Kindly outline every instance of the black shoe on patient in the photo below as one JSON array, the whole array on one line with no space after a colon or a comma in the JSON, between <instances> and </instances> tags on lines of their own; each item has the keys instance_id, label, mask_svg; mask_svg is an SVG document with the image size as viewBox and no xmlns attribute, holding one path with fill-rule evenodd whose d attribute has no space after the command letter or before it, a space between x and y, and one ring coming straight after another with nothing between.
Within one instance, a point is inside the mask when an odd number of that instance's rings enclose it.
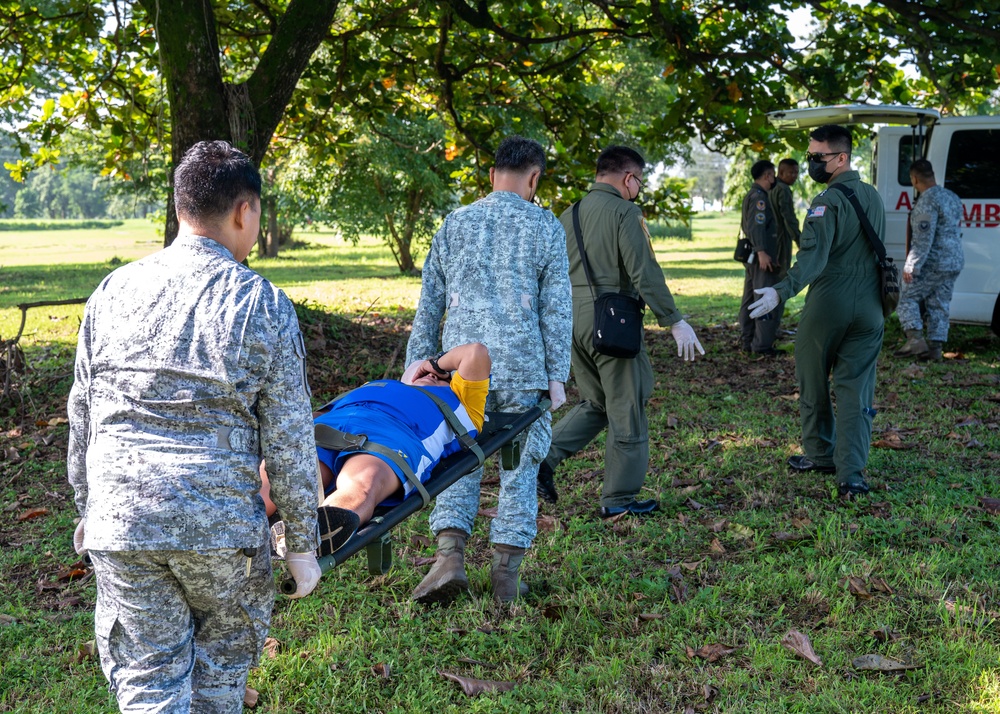
<instances>
[{"instance_id":1,"label":"black shoe on patient","mask_svg":"<svg viewBox=\"0 0 1000 714\"><path fill-rule=\"evenodd\" d=\"M790 468L799 472L805 472L814 471L822 473L836 473L836 467L832 465L828 466L817 464L807 457L803 455L794 455L789 458L787 462Z\"/></svg>"},{"instance_id":2,"label":"black shoe on patient","mask_svg":"<svg viewBox=\"0 0 1000 714\"><path fill-rule=\"evenodd\" d=\"M621 507L601 507L600 512L601 518L609 518L623 514L642 515L650 514L659 510L659 505L657 501L653 499L639 501L633 501Z\"/></svg>"},{"instance_id":3,"label":"black shoe on patient","mask_svg":"<svg viewBox=\"0 0 1000 714\"><path fill-rule=\"evenodd\" d=\"M556 503L558 499L558 494L554 482L554 473L552 468L543 460L539 466L537 481L537 496L550 503Z\"/></svg>"},{"instance_id":4,"label":"black shoe on patient","mask_svg":"<svg viewBox=\"0 0 1000 714\"><path fill-rule=\"evenodd\" d=\"M356 513L350 510L332 506L318 507L317 517L320 545L317 552L319 557L329 555L335 552L345 544L354 534L360 525L360 518Z\"/></svg>"}]
</instances>

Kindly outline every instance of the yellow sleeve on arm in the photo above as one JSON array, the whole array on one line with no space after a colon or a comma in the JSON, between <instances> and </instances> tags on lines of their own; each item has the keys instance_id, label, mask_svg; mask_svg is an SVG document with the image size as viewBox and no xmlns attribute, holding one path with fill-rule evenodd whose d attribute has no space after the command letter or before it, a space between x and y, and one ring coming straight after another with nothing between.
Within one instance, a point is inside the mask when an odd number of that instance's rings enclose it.
<instances>
[{"instance_id":1,"label":"yellow sleeve on arm","mask_svg":"<svg viewBox=\"0 0 1000 714\"><path fill-rule=\"evenodd\" d=\"M467 411L475 426L477 431L482 431L485 416L485 405L490 383L490 379L471 381L463 379L459 373L455 372L450 383L451 388Z\"/></svg>"}]
</instances>

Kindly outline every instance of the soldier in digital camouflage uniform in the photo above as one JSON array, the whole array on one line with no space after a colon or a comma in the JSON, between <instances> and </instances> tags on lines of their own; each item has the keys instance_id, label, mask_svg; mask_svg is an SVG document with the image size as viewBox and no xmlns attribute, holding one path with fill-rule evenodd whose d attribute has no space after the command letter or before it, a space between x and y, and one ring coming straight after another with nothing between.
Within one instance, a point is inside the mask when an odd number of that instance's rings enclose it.
<instances>
[{"instance_id":1,"label":"soldier in digital camouflage uniform","mask_svg":"<svg viewBox=\"0 0 1000 714\"><path fill-rule=\"evenodd\" d=\"M443 350L474 341L486 344L493 362L487 410L521 412L535 405L548 389L555 410L565 399L563 386L570 367L571 307L565 234L556 216L532 202L547 162L540 143L511 135L500 144L490 174L493 190L489 195L448 215L434 238L423 268L422 290L407 350L407 363L432 357L439 351L439 324L447 311L440 343ZM490 538L495 547L491 581L496 600L509 601L528 591L517 575L522 558L536 535L537 499L535 486L539 461L545 456L551 437L551 417L547 414L529 427L517 470L502 470L497 516L492 521ZM413 594L420 602L448 602L469 586L464 567L464 548L479 506L481 469L463 478L438 497L429 522L437 538L437 561Z\"/></svg>"},{"instance_id":2,"label":"soldier in digital camouflage uniform","mask_svg":"<svg viewBox=\"0 0 1000 714\"><path fill-rule=\"evenodd\" d=\"M848 197L840 189L826 189L814 198L804 221L796 263L780 283L754 291L761 298L749 306L751 318L772 311L782 300L788 300L808 285L809 289L795 339L796 376L799 384L803 455L791 455L787 464L797 472L835 473L839 494L848 498L866 494L870 489L864 477L870 446L877 359L883 342L884 324L880 292L880 274L875 252ZM809 176L819 183L845 186L857 196L860 206L880 239L885 240L885 205L873 186L861 181L858 172L851 169L852 135L844 126L824 125L809 134Z\"/></svg>"},{"instance_id":3,"label":"soldier in digital camouflage uniform","mask_svg":"<svg viewBox=\"0 0 1000 714\"><path fill-rule=\"evenodd\" d=\"M744 290L738 317L741 330L742 348L744 352L768 355L777 354L773 346L779 329L783 304L779 304L773 311L756 319L750 318L747 307L755 300L754 289L776 285L783 270L787 271L788 265L781 266L779 262L779 244L777 230L777 223L768 193L776 184L775 168L772 162L760 159L751 166L751 176L755 183L745 196L742 205L742 231L751 242L753 251L750 261L745 264Z\"/></svg>"},{"instance_id":4,"label":"soldier in digital camouflage uniform","mask_svg":"<svg viewBox=\"0 0 1000 714\"><path fill-rule=\"evenodd\" d=\"M931 163L921 158L910 166L911 183L920 194L910 214L911 240L903 271L903 284L896 312L907 337L906 343L896 352L896 356L909 356L934 360L942 359L943 345L948 336L950 304L955 282L964 265L964 254L961 239L961 222L963 218L961 199L953 192L937 184ZM927 335L925 341L920 306L923 302L926 311Z\"/></svg>"},{"instance_id":5,"label":"soldier in digital camouflage uniform","mask_svg":"<svg viewBox=\"0 0 1000 714\"><path fill-rule=\"evenodd\" d=\"M73 541L80 552L90 551L97 582L95 629L102 667L122 711L241 712L248 670L257 660L268 631L274 595L266 519L257 470L263 456L271 471L271 494L285 522L291 573L298 583L297 598L309 593L320 577L315 557L317 470L302 338L293 305L281 291L241 264L257 239L260 213L260 176L248 157L224 142L199 142L187 152L175 171L175 198L181 233L169 248L112 272L89 298L79 334L74 383L69 400L70 439L67 468L81 520Z\"/></svg>"}]
</instances>

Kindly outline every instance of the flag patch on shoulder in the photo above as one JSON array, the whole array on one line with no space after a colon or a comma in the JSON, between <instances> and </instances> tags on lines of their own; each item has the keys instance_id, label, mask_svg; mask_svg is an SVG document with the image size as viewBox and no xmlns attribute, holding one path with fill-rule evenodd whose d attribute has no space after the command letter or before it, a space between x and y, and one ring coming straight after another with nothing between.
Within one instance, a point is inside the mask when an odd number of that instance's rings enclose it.
<instances>
[{"instance_id":1,"label":"flag patch on shoulder","mask_svg":"<svg viewBox=\"0 0 1000 714\"><path fill-rule=\"evenodd\" d=\"M821 205L815 207L808 210L806 218L816 218L823 217L825 214L826 205Z\"/></svg>"}]
</instances>

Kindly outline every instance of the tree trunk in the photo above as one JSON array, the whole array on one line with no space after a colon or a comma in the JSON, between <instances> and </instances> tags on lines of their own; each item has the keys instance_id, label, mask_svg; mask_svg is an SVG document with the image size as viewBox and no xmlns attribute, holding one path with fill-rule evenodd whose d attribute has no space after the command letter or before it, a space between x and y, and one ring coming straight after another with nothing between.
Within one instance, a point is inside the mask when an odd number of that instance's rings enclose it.
<instances>
[{"instance_id":1,"label":"tree trunk","mask_svg":"<svg viewBox=\"0 0 1000 714\"><path fill-rule=\"evenodd\" d=\"M172 167L178 164L187 150L198 141L224 139L246 152L258 166L283 115L299 78L307 66L313 53L329 30L340 0L291 0L280 19L264 53L249 80L239 85L224 85L220 66L217 31L211 3L201 0L174 0L168 5L160 0L139 0L154 25L159 49L160 68L167 86L172 133L171 140ZM178 225L175 213L171 167L164 244L169 245L177 235Z\"/></svg>"},{"instance_id":2,"label":"tree trunk","mask_svg":"<svg viewBox=\"0 0 1000 714\"><path fill-rule=\"evenodd\" d=\"M279 239L276 198L272 195L265 198L267 214L267 237L266 241L267 251L267 257L277 257L279 252Z\"/></svg>"}]
</instances>

